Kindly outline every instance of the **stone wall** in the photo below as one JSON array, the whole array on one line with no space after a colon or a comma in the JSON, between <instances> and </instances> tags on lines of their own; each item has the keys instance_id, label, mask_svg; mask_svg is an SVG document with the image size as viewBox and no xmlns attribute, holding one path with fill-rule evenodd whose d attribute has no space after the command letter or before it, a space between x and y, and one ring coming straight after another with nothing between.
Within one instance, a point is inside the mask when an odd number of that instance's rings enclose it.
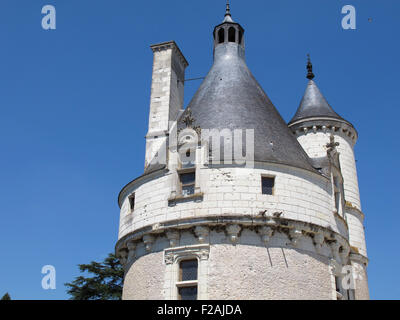
<instances>
[{"instance_id":1,"label":"stone wall","mask_svg":"<svg viewBox=\"0 0 400 320\"><path fill-rule=\"evenodd\" d=\"M136 183L128 188L122 202L120 220L119 239L135 230L162 222L193 217L215 216L244 215L256 216L261 214L268 215L279 214L286 218L315 224L330 228L342 234L347 235L347 228L344 221L333 214L333 204L330 181L322 176L304 170L266 163L262 168L253 169L249 168L210 168L198 169L200 191L204 193L202 199L178 202L171 204L170 200L173 184L177 182L173 173L167 173L155 178ZM275 176L275 186L274 195L263 195L261 188L261 175ZM131 212L129 206L128 194L135 192L135 211Z\"/></svg>"}]
</instances>

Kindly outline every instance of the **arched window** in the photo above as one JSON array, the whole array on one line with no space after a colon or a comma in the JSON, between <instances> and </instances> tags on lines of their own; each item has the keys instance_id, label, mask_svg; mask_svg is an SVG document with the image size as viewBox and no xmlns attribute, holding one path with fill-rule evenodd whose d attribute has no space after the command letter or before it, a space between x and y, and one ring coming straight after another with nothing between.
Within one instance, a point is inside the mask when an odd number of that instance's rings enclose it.
<instances>
[{"instance_id":1,"label":"arched window","mask_svg":"<svg viewBox=\"0 0 400 320\"><path fill-rule=\"evenodd\" d=\"M228 35L228 41L231 42L236 42L236 31L234 27L230 27L232 28L229 28Z\"/></svg>"},{"instance_id":2,"label":"arched window","mask_svg":"<svg viewBox=\"0 0 400 320\"><path fill-rule=\"evenodd\" d=\"M222 27L218 32L218 43L222 43L225 42L225 31Z\"/></svg>"}]
</instances>

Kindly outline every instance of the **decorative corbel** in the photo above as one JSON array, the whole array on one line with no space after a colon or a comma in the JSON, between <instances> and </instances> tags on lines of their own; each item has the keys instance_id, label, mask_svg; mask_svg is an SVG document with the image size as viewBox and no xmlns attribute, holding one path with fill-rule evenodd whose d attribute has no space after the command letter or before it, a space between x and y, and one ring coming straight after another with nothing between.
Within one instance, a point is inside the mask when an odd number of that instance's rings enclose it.
<instances>
[{"instance_id":1,"label":"decorative corbel","mask_svg":"<svg viewBox=\"0 0 400 320\"><path fill-rule=\"evenodd\" d=\"M273 234L273 230L272 228L267 226L260 227L258 231L261 236L261 239L265 246L266 245L267 245L270 240L270 239Z\"/></svg>"},{"instance_id":2,"label":"decorative corbel","mask_svg":"<svg viewBox=\"0 0 400 320\"><path fill-rule=\"evenodd\" d=\"M120 262L124 267L127 261L128 251L128 250L124 248L119 251L118 255Z\"/></svg>"},{"instance_id":3,"label":"decorative corbel","mask_svg":"<svg viewBox=\"0 0 400 320\"><path fill-rule=\"evenodd\" d=\"M170 247L175 247L178 243L180 238L180 234L178 230L169 230L166 232L166 236L169 241L170 245Z\"/></svg>"},{"instance_id":4,"label":"decorative corbel","mask_svg":"<svg viewBox=\"0 0 400 320\"><path fill-rule=\"evenodd\" d=\"M298 245L298 241L302 235L302 231L297 229L291 229L289 235L290 233L291 243L292 245L296 247Z\"/></svg>"},{"instance_id":5,"label":"decorative corbel","mask_svg":"<svg viewBox=\"0 0 400 320\"><path fill-rule=\"evenodd\" d=\"M128 261L132 261L130 260L134 259L136 252L136 248L137 244L133 241L131 240L127 242L128 254Z\"/></svg>"},{"instance_id":6,"label":"decorative corbel","mask_svg":"<svg viewBox=\"0 0 400 320\"><path fill-rule=\"evenodd\" d=\"M339 251L340 256L343 263L345 264L346 261L349 256L350 252L350 247L348 246L341 246L341 249Z\"/></svg>"},{"instance_id":7,"label":"decorative corbel","mask_svg":"<svg viewBox=\"0 0 400 320\"><path fill-rule=\"evenodd\" d=\"M340 245L338 241L336 241L331 244L331 248L332 254L335 260L336 259L338 262L340 258L339 255L339 249L341 245Z\"/></svg>"},{"instance_id":8,"label":"decorative corbel","mask_svg":"<svg viewBox=\"0 0 400 320\"><path fill-rule=\"evenodd\" d=\"M200 244L201 242L201 244L205 243L209 235L209 228L204 226L196 226L195 230L194 230Z\"/></svg>"},{"instance_id":9,"label":"decorative corbel","mask_svg":"<svg viewBox=\"0 0 400 320\"><path fill-rule=\"evenodd\" d=\"M143 242L145 245L146 251L149 252L151 251L153 244L155 240L155 238L151 235L144 235L143 238Z\"/></svg>"},{"instance_id":10,"label":"decorative corbel","mask_svg":"<svg viewBox=\"0 0 400 320\"><path fill-rule=\"evenodd\" d=\"M164 257L164 261L166 265L169 265L174 263L174 260L175 258L173 253L165 253Z\"/></svg>"},{"instance_id":11,"label":"decorative corbel","mask_svg":"<svg viewBox=\"0 0 400 320\"><path fill-rule=\"evenodd\" d=\"M235 225L231 225L227 226L226 230L229 238L230 240L233 244L237 244L238 240L239 240L238 235L241 230L241 228L239 225L233 224Z\"/></svg>"},{"instance_id":12,"label":"decorative corbel","mask_svg":"<svg viewBox=\"0 0 400 320\"><path fill-rule=\"evenodd\" d=\"M324 240L325 238L323 233L316 233L314 236L314 240L316 248L316 250L319 254L321 252L322 246L324 242Z\"/></svg>"}]
</instances>

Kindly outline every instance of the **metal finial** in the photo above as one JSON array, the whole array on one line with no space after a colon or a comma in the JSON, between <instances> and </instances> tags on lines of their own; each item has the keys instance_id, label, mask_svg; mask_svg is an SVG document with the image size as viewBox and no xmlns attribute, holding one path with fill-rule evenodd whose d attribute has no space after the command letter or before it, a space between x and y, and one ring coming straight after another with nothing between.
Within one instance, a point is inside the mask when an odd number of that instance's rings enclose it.
<instances>
[{"instance_id":1,"label":"metal finial","mask_svg":"<svg viewBox=\"0 0 400 320\"><path fill-rule=\"evenodd\" d=\"M310 80L314 79L315 76L313 72L313 67L311 61L310 56L311 55L307 54L308 59L307 68L308 71L307 78Z\"/></svg>"},{"instance_id":2,"label":"metal finial","mask_svg":"<svg viewBox=\"0 0 400 320\"><path fill-rule=\"evenodd\" d=\"M225 17L226 16L231 16L230 7L230 5L229 0L227 0L226 9Z\"/></svg>"}]
</instances>

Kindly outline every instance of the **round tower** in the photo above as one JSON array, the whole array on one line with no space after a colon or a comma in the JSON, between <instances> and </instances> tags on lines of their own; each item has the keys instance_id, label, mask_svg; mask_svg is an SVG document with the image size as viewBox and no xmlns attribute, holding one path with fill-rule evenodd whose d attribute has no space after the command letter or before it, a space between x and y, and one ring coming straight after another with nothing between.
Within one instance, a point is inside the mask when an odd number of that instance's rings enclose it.
<instances>
[{"instance_id":1,"label":"round tower","mask_svg":"<svg viewBox=\"0 0 400 320\"><path fill-rule=\"evenodd\" d=\"M362 261L361 263L353 262L359 270L361 268L362 275L358 278L363 278L364 282L360 280L360 296L367 296L368 292L366 280L366 273L365 269L368 261L367 256L363 220L364 222L364 215L361 210L361 206L354 148L358 137L358 133L352 124L337 114L329 104L325 98L321 93L314 80L313 66L308 55L307 71L308 69L307 77L309 81L299 107L293 118L288 125L308 155L313 160L315 168L319 166L318 163L326 156L330 141L332 137L337 144L337 148L339 155L340 171L342 178L344 193L343 206L342 210L349 228L349 239L351 247L351 255L354 261ZM333 210L341 210L335 206ZM362 290L366 293L361 294Z\"/></svg>"},{"instance_id":2,"label":"round tower","mask_svg":"<svg viewBox=\"0 0 400 320\"><path fill-rule=\"evenodd\" d=\"M330 176L321 171L303 149L275 107L248 68L245 60L244 29L233 20L227 4L225 18L214 30L214 62L209 72L186 109L178 113L168 132L163 131L158 151L154 153L155 143L151 147L144 174L129 183L121 190L118 201L121 208L119 238L115 250L125 268L123 299L344 299L353 297L346 287L341 273L334 270L350 264L351 250L347 223L343 216L332 210L332 194L334 190ZM157 132L157 122L171 121L171 113L166 106L177 108L170 98L177 82L175 70L185 70L186 61L174 41L152 46L155 52L151 104L152 132ZM335 154L335 143L332 143L331 154ZM150 139L159 139L159 134L153 134ZM354 211L359 212L356 202Z\"/></svg>"}]
</instances>

